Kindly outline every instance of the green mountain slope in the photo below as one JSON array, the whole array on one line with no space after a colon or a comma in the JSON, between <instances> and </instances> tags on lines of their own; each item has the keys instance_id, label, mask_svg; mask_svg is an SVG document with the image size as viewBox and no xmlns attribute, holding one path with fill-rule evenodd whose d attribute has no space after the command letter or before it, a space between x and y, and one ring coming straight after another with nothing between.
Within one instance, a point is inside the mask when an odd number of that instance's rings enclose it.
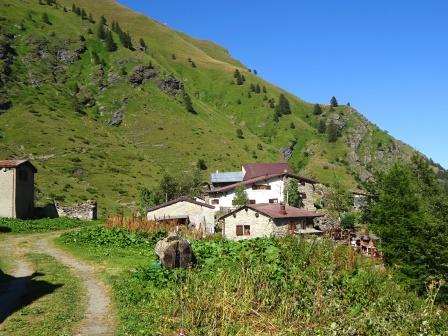
<instances>
[{"instance_id":1,"label":"green mountain slope","mask_svg":"<svg viewBox=\"0 0 448 336\"><path fill-rule=\"evenodd\" d=\"M297 171L328 184L339 181L354 189L376 169L380 169L396 159L408 160L414 150L380 130L350 106L331 107L322 105L323 114L313 114L313 105L305 102L256 76L231 57L225 49L210 42L197 40L137 13L131 11L111 0L95 1L82 0L72 1L58 0L56 4L46 0L1 0L0 5L1 18L0 63L0 157L5 158L32 158L39 171L37 181L41 203L54 199L67 203L90 198L98 199L102 213L132 208L137 198L139 187L155 185L165 171L180 173L194 170L198 159L204 159L210 170L237 169L242 162L283 160L285 154L290 163ZM125 48L114 31L112 35L119 49L109 52L96 32L101 15L107 19L106 30L112 29L112 21L118 22L122 30L130 33L134 50ZM280 117L278 122L274 121L274 106L282 92L288 98L292 113ZM318 132L322 122L329 127L335 126L340 134L335 142L329 142L327 134ZM196 113L188 112L184 102L185 93L191 98ZM88 14L84 19L72 11L72 2ZM236 68L245 78L243 85L237 85L234 76ZM139 38L144 38L147 49L140 48ZM237 137L237 129L242 129L243 137ZM258 84L259 94L250 90ZM91 13L95 23L88 21Z\"/></svg>"}]
</instances>

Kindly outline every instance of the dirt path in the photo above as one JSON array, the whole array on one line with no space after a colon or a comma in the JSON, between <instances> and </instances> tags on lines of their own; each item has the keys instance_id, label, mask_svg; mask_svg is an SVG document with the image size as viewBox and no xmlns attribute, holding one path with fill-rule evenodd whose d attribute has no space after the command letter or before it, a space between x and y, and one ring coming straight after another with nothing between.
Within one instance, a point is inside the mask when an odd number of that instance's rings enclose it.
<instances>
[{"instance_id":1,"label":"dirt path","mask_svg":"<svg viewBox=\"0 0 448 336\"><path fill-rule=\"evenodd\" d=\"M25 254L31 252L46 254L53 257L59 262L69 267L73 274L81 279L83 285L86 298L86 309L84 317L79 326L75 335L81 336L108 335L113 335L115 328L115 318L110 296L106 287L96 273L94 268L90 265L53 246L51 241L60 234L51 233L46 234L19 236L9 237L1 242L2 248L2 254L10 257L15 263L15 271L11 274L15 277L20 277L24 281L14 281L14 286L10 287L2 294L0 292L0 300L2 308L0 312L3 310L3 302L9 302L5 306L5 312L11 312L20 304L20 300L26 292L27 283L32 277L34 271L24 258Z\"/></svg>"}]
</instances>

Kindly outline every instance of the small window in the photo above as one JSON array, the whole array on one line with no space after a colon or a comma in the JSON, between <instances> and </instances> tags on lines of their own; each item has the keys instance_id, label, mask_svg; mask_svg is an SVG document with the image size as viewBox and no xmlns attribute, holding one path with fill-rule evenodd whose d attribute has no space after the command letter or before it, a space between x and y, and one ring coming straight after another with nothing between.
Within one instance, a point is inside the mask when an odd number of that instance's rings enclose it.
<instances>
[{"instance_id":1,"label":"small window","mask_svg":"<svg viewBox=\"0 0 448 336\"><path fill-rule=\"evenodd\" d=\"M269 203L273 204L277 204L278 203L278 199L269 199Z\"/></svg>"},{"instance_id":2,"label":"small window","mask_svg":"<svg viewBox=\"0 0 448 336\"><path fill-rule=\"evenodd\" d=\"M250 234L250 225L237 225L236 228L236 235L239 236L249 236Z\"/></svg>"},{"instance_id":3,"label":"small window","mask_svg":"<svg viewBox=\"0 0 448 336\"><path fill-rule=\"evenodd\" d=\"M20 181L27 181L28 179L28 175L26 170L19 170L18 172L18 176Z\"/></svg>"},{"instance_id":4,"label":"small window","mask_svg":"<svg viewBox=\"0 0 448 336\"><path fill-rule=\"evenodd\" d=\"M219 204L219 199L212 199L211 202L211 204Z\"/></svg>"},{"instance_id":5,"label":"small window","mask_svg":"<svg viewBox=\"0 0 448 336\"><path fill-rule=\"evenodd\" d=\"M254 184L253 186L252 184L252 189L255 190L271 190L271 186L269 185L258 185Z\"/></svg>"},{"instance_id":6,"label":"small window","mask_svg":"<svg viewBox=\"0 0 448 336\"><path fill-rule=\"evenodd\" d=\"M249 199L249 204L256 204L256 200L252 200L254 199L250 200Z\"/></svg>"}]
</instances>

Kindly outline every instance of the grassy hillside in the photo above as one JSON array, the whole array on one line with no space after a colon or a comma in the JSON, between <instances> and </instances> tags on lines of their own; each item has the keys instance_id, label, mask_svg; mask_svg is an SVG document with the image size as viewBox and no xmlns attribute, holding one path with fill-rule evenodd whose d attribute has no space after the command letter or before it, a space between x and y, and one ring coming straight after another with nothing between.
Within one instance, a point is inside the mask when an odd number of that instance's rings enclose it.
<instances>
[{"instance_id":1,"label":"grassy hillside","mask_svg":"<svg viewBox=\"0 0 448 336\"><path fill-rule=\"evenodd\" d=\"M80 0L72 1L58 0L57 5L45 0L1 0L0 5L1 12L0 69L0 153L2 158L31 158L39 170L37 181L40 204L55 199L67 203L91 198L98 199L101 213L130 209L135 205L139 188L154 185L165 171L181 174L195 169L198 159L204 159L209 170L237 169L244 162L283 160L282 150L289 147L292 151L289 161L296 171L329 184L338 181L353 189L374 170L382 167L395 159L408 159L413 150L384 133L349 106L338 106L331 110L328 105L322 105L323 114L314 115L312 105L272 85L249 71L239 62L233 59L225 49L210 42L197 40L137 13L131 11L111 0L95 1ZM125 48L115 31L112 35L119 48L115 51L107 51L105 42L97 36L98 21L102 15L107 19L106 30L116 21L131 36L134 50ZM288 98L292 112L274 122L274 107L281 92ZM333 119L340 134L336 142L328 142L328 134L319 132L319 123L330 125ZM152 76L147 82L137 85L135 81L137 66L147 66L145 75ZM184 93L191 97L196 114L188 112L184 103ZM84 10L88 16L84 19L72 11L72 3ZM236 85L234 75L236 68L245 78L243 85ZM147 50L140 49L139 38L144 38ZM260 93L251 92L251 86L259 84ZM237 128L243 130L243 138L236 137ZM95 22L87 20L90 13Z\"/></svg>"}]
</instances>

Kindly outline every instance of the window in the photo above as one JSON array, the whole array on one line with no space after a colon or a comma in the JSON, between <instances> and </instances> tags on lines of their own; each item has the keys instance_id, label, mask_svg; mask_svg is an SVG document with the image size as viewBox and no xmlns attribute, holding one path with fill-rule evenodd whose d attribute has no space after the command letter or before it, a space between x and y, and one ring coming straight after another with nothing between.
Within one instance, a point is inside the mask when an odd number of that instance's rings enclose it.
<instances>
[{"instance_id":1,"label":"window","mask_svg":"<svg viewBox=\"0 0 448 336\"><path fill-rule=\"evenodd\" d=\"M278 199L269 199L269 203L273 204L273 203L277 204L278 203Z\"/></svg>"},{"instance_id":2,"label":"window","mask_svg":"<svg viewBox=\"0 0 448 336\"><path fill-rule=\"evenodd\" d=\"M250 225L236 225L236 235L239 236L249 236L250 234Z\"/></svg>"},{"instance_id":3,"label":"window","mask_svg":"<svg viewBox=\"0 0 448 336\"><path fill-rule=\"evenodd\" d=\"M18 172L18 176L20 181L27 181L28 177L27 171L25 170L19 170Z\"/></svg>"},{"instance_id":4,"label":"window","mask_svg":"<svg viewBox=\"0 0 448 336\"><path fill-rule=\"evenodd\" d=\"M219 199L212 199L211 202L211 204L219 204Z\"/></svg>"},{"instance_id":5,"label":"window","mask_svg":"<svg viewBox=\"0 0 448 336\"><path fill-rule=\"evenodd\" d=\"M254 184L253 186L252 184L252 190L271 190L271 186L269 185L258 185Z\"/></svg>"},{"instance_id":6,"label":"window","mask_svg":"<svg viewBox=\"0 0 448 336\"><path fill-rule=\"evenodd\" d=\"M256 200L252 200L254 199L250 200L249 199L249 204L256 204Z\"/></svg>"}]
</instances>

